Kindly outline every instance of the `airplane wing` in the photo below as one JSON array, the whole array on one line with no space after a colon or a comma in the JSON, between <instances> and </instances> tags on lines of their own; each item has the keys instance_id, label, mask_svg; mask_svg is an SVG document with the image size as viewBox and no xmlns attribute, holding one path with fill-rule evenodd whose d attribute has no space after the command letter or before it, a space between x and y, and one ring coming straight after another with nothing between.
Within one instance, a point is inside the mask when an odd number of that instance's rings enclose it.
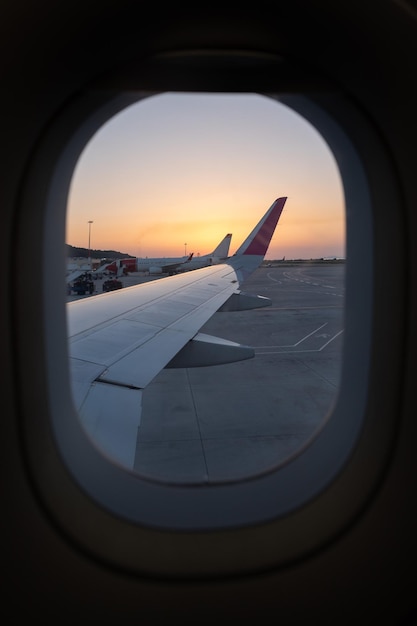
<instances>
[{"instance_id":1,"label":"airplane wing","mask_svg":"<svg viewBox=\"0 0 417 626\"><path fill-rule=\"evenodd\" d=\"M89 273L93 274L98 274L106 270L110 263L105 263L93 271L92 272L91 268L87 269L80 269L74 270L66 276L66 283L68 283L72 282L84 274Z\"/></svg>"},{"instance_id":2,"label":"airplane wing","mask_svg":"<svg viewBox=\"0 0 417 626\"><path fill-rule=\"evenodd\" d=\"M108 262L104 263L95 269L93 273L98 274L99 274L107 270L107 269L111 264L111 262Z\"/></svg>"},{"instance_id":3,"label":"airplane wing","mask_svg":"<svg viewBox=\"0 0 417 626\"><path fill-rule=\"evenodd\" d=\"M229 362L254 357L253 348L198 333L200 329L216 311L252 308L271 304L268 299L239 292L239 286L261 263L267 250L287 198L283 196L275 201L235 254L220 264L80 300L67 303L68 338L73 399L84 427L100 448L124 466L133 467L137 433L140 422L142 391L164 367L202 366Z\"/></svg>"},{"instance_id":4,"label":"airplane wing","mask_svg":"<svg viewBox=\"0 0 417 626\"><path fill-rule=\"evenodd\" d=\"M194 253L190 253L187 258L184 258L184 260L169 264L166 264L162 265L162 270L163 268L164 273L171 273L175 272L179 270L188 263L190 262L193 257Z\"/></svg>"},{"instance_id":5,"label":"airplane wing","mask_svg":"<svg viewBox=\"0 0 417 626\"><path fill-rule=\"evenodd\" d=\"M66 276L66 282L67 284L70 283L78 278L82 275L86 273L86 270L74 270Z\"/></svg>"}]
</instances>

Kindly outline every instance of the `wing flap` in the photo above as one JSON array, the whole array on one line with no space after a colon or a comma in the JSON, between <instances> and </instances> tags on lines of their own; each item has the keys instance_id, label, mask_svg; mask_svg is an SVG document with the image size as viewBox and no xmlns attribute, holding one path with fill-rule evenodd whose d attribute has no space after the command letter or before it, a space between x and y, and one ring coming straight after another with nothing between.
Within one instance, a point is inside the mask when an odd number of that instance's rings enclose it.
<instances>
[{"instance_id":1,"label":"wing flap","mask_svg":"<svg viewBox=\"0 0 417 626\"><path fill-rule=\"evenodd\" d=\"M242 292L234 292L229 298L218 310L220 312L226 312L247 310L269 306L273 303L270 299L264 296L250 294Z\"/></svg>"},{"instance_id":2,"label":"wing flap","mask_svg":"<svg viewBox=\"0 0 417 626\"><path fill-rule=\"evenodd\" d=\"M114 461L118 462L124 466L133 467L134 463L138 428L140 426L142 390L95 382L89 388L88 393L79 411L80 420L88 434L98 447Z\"/></svg>"},{"instance_id":3,"label":"wing flap","mask_svg":"<svg viewBox=\"0 0 417 626\"><path fill-rule=\"evenodd\" d=\"M183 368L209 366L229 363L249 359L255 357L255 352L252 347L202 333L198 333L193 339L186 344L166 366L166 368Z\"/></svg>"}]
</instances>

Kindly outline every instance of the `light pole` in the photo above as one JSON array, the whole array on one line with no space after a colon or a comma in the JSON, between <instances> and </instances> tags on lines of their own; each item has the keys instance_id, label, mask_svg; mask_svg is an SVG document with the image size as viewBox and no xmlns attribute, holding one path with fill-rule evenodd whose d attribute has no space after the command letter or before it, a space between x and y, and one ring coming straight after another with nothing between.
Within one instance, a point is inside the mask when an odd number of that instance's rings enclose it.
<instances>
[{"instance_id":1,"label":"light pole","mask_svg":"<svg viewBox=\"0 0 417 626\"><path fill-rule=\"evenodd\" d=\"M92 271L91 249L91 225L93 222L94 221L90 220L88 222L89 227L88 246L88 262L90 267L90 271Z\"/></svg>"},{"instance_id":2,"label":"light pole","mask_svg":"<svg viewBox=\"0 0 417 626\"><path fill-rule=\"evenodd\" d=\"M186 249L187 251L187 243L184 244L185 248L185 257L187 253Z\"/></svg>"}]
</instances>

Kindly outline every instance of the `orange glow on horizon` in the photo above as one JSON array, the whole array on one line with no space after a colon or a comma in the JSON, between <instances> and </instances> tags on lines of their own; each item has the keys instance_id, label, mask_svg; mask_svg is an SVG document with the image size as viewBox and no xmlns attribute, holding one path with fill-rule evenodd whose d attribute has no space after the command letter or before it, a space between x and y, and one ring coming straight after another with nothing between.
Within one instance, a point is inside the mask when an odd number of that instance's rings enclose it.
<instances>
[{"instance_id":1,"label":"orange glow on horizon","mask_svg":"<svg viewBox=\"0 0 417 626\"><path fill-rule=\"evenodd\" d=\"M132 106L108 122L89 143L80 158L72 182L68 205L66 242L74 246L88 248L88 221L92 219L90 244L92 250L112 250L142 257L182 256L186 253L209 254L227 233L232 233L230 255L235 251L277 197L289 196L281 218L265 258L313 258L324 256L344 256L345 236L344 201L340 177L333 156L315 129L291 110L263 96L169 95L154 96Z\"/></svg>"}]
</instances>

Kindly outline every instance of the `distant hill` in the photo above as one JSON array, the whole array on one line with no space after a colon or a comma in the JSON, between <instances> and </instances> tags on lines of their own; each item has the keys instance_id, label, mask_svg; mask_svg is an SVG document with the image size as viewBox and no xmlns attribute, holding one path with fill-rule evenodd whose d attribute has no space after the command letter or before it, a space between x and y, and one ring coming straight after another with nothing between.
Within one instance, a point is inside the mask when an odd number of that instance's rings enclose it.
<instances>
[{"instance_id":1,"label":"distant hill","mask_svg":"<svg viewBox=\"0 0 417 626\"><path fill-rule=\"evenodd\" d=\"M66 243L67 251L67 257L72 258L87 258L91 255L92 258L99 259L108 259L131 258L135 258L135 257L127 253L111 250L95 250L91 249L90 251L86 248L72 246Z\"/></svg>"}]
</instances>

